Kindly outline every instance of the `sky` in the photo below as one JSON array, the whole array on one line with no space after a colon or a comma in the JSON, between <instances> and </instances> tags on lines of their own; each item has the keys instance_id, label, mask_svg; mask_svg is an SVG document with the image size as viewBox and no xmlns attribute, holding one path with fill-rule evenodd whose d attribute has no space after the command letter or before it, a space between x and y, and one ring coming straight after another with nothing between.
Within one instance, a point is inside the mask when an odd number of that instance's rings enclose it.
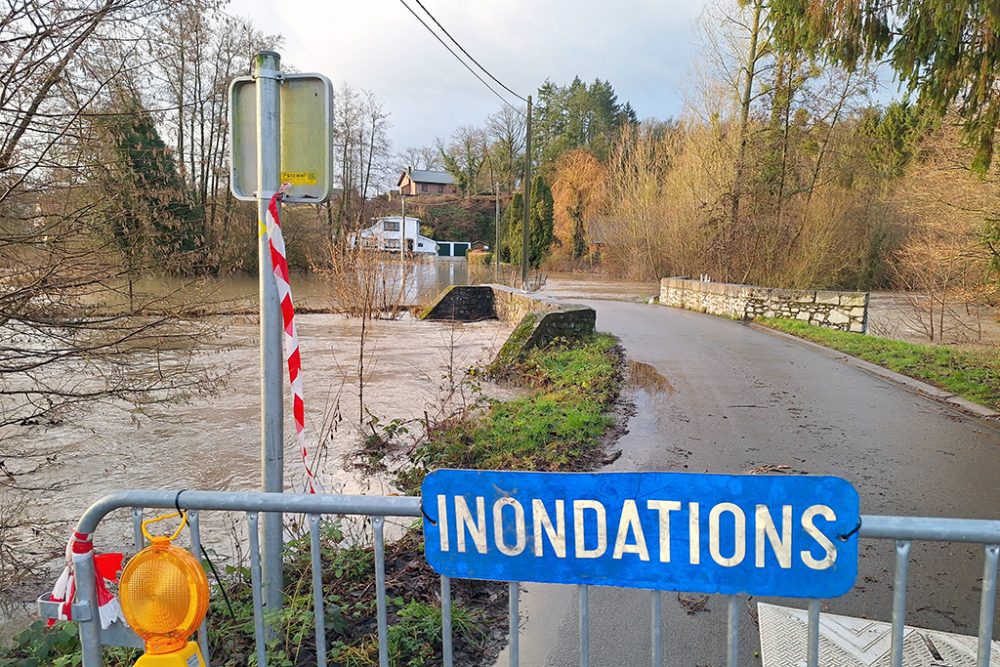
<instances>
[{"instance_id":1,"label":"sky","mask_svg":"<svg viewBox=\"0 0 1000 667\"><path fill-rule=\"evenodd\" d=\"M588 0L420 0L471 55L516 93L526 97L547 79L564 86L577 75L588 82L597 77L611 81L621 101L630 101L641 119L675 117L681 112L682 91L698 53L694 31L705 0L627 0L623 2ZM282 62L301 72L317 72L328 76L336 86L343 82L374 92L390 114L392 151L432 145L437 137L447 139L459 124L479 125L503 104L434 39L398 0L232 0L229 12L249 18L263 31L283 35ZM405 0L419 13L415 0Z\"/></svg>"}]
</instances>

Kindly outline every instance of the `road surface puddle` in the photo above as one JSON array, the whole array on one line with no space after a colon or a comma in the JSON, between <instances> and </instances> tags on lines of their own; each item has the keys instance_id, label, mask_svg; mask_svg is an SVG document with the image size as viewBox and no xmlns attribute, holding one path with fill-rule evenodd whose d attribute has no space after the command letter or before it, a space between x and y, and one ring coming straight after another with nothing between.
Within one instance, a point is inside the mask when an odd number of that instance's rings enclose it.
<instances>
[{"instance_id":1,"label":"road surface puddle","mask_svg":"<svg viewBox=\"0 0 1000 667\"><path fill-rule=\"evenodd\" d=\"M633 388L643 390L651 394L662 395L674 394L674 388L667 378L652 365L631 359L628 362L629 371L628 378L628 385Z\"/></svg>"}]
</instances>

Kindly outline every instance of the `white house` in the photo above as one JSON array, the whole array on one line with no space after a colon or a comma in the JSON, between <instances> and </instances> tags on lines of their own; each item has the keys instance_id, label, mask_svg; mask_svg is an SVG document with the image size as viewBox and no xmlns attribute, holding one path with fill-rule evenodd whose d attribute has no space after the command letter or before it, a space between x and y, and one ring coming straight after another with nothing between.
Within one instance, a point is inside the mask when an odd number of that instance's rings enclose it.
<instances>
[{"instance_id":1,"label":"white house","mask_svg":"<svg viewBox=\"0 0 1000 667\"><path fill-rule=\"evenodd\" d=\"M438 255L438 246L437 242L419 233L420 221L417 217L406 216L405 225L403 216L389 216L378 219L371 227L361 230L357 235L361 247L398 252L400 248L400 237L405 238L407 253ZM358 245L358 241L352 234L351 241L352 246ZM403 230L401 235L401 226Z\"/></svg>"}]
</instances>

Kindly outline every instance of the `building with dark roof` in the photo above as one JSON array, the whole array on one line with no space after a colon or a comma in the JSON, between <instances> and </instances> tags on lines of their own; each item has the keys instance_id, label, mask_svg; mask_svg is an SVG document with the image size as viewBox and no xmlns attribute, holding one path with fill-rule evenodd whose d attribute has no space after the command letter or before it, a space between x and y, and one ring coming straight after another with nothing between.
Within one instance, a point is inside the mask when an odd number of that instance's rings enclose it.
<instances>
[{"instance_id":1,"label":"building with dark roof","mask_svg":"<svg viewBox=\"0 0 1000 667\"><path fill-rule=\"evenodd\" d=\"M456 195L458 190L453 178L449 173L441 171L419 170L409 167L400 174L397 185L402 195Z\"/></svg>"}]
</instances>

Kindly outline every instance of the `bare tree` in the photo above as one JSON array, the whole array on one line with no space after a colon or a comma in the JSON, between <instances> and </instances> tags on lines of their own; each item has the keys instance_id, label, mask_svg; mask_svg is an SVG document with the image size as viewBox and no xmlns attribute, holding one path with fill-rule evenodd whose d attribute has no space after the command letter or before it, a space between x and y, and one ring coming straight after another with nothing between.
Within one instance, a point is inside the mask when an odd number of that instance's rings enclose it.
<instances>
[{"instance_id":1,"label":"bare tree","mask_svg":"<svg viewBox=\"0 0 1000 667\"><path fill-rule=\"evenodd\" d=\"M137 255L122 263L119 244L105 231L118 223L108 212L131 195L131 188L101 191L91 179L97 171L118 169L122 161L98 142L100 122L132 121L138 110L117 106L122 93L135 94L136 83L149 74L142 48L159 17L195 3L152 0L12 0L0 20L0 453L5 511L16 507L21 478L49 462L39 430L87 411L99 401L127 408L152 404L213 390L213 384L192 363L194 343L211 334L211 324L183 319L182 301L165 289L153 298L127 292ZM0 565L0 590L7 590L5 568ZM127 246L140 243L134 236L123 241ZM0 532L11 528L11 521L3 521Z\"/></svg>"},{"instance_id":2,"label":"bare tree","mask_svg":"<svg viewBox=\"0 0 1000 667\"><path fill-rule=\"evenodd\" d=\"M397 155L398 171L402 172L409 167L416 169L428 169L423 160L422 149L415 147L408 147Z\"/></svg>"},{"instance_id":3,"label":"bare tree","mask_svg":"<svg viewBox=\"0 0 1000 667\"><path fill-rule=\"evenodd\" d=\"M416 169L436 171L443 169L440 153L437 148L425 146L426 147L409 147L397 155L396 162L396 171L400 173L408 167Z\"/></svg>"},{"instance_id":4,"label":"bare tree","mask_svg":"<svg viewBox=\"0 0 1000 667\"><path fill-rule=\"evenodd\" d=\"M359 157L364 163L364 176L360 190L361 194L361 209L360 217L363 221L365 212L365 204L368 200L373 175L377 178L388 168L389 150L389 142L387 135L389 114L371 91L366 91L365 95L364 112L365 129L368 133L367 151L362 150Z\"/></svg>"},{"instance_id":5,"label":"bare tree","mask_svg":"<svg viewBox=\"0 0 1000 667\"><path fill-rule=\"evenodd\" d=\"M385 182L394 168L387 132L389 128L388 114L373 92L356 90L349 84L343 83L335 96L335 115L334 138L335 170L339 177L340 192L336 215L338 230L348 225L351 230L357 230L365 221L369 196L374 186Z\"/></svg>"},{"instance_id":6,"label":"bare tree","mask_svg":"<svg viewBox=\"0 0 1000 667\"><path fill-rule=\"evenodd\" d=\"M108 248L92 237L90 218L103 202L93 199L84 180L95 163L105 158L90 151L91 122L98 116L109 116L110 90L135 63L136 50L156 17L178 5L145 1L107 0L100 2L54 3L17 2L2 22L5 55L0 93L0 256L4 277L0 290L0 325L6 329L0 348L0 427L58 418L65 410L102 397L129 397L138 401L144 390L169 389L184 381L178 376L145 377L140 373L129 373L127 359L133 351L146 349L153 353L176 344L173 336L189 336L153 300L136 308L151 314L137 319L116 309L115 298L121 284L121 268L107 257Z\"/></svg>"},{"instance_id":7,"label":"bare tree","mask_svg":"<svg viewBox=\"0 0 1000 667\"><path fill-rule=\"evenodd\" d=\"M512 193L523 172L523 154L526 136L526 116L505 104L499 111L489 116L486 123L487 139L490 145L491 162L498 180L503 186L506 193Z\"/></svg>"},{"instance_id":8,"label":"bare tree","mask_svg":"<svg viewBox=\"0 0 1000 667\"><path fill-rule=\"evenodd\" d=\"M427 170L439 171L444 168L440 153L435 146L424 146L419 149L420 160Z\"/></svg>"},{"instance_id":9,"label":"bare tree","mask_svg":"<svg viewBox=\"0 0 1000 667\"><path fill-rule=\"evenodd\" d=\"M924 157L907 170L890 199L903 226L905 238L892 255L896 286L906 291L910 305L909 324L931 340L979 338L981 334L978 305L996 296L996 277L990 267L990 252L983 242L982 231L987 221L1000 217L1000 180L995 175L977 176L971 170L973 154L969 148L961 147L957 128L949 123L925 140L922 146Z\"/></svg>"},{"instance_id":10,"label":"bare tree","mask_svg":"<svg viewBox=\"0 0 1000 667\"><path fill-rule=\"evenodd\" d=\"M152 107L167 109L161 115L166 138L172 142L187 196L202 213L205 231L203 262L209 270L224 272L240 266L241 259L232 239L240 239L244 248L252 248L253 220L239 209L229 189L228 138L228 86L233 77L250 73L253 55L261 49L280 47L281 38L263 33L244 20L228 16L215 7L184 7L158 21L146 43L151 63L148 83L142 86L143 95ZM240 223L250 234L234 234L234 223Z\"/></svg>"},{"instance_id":11,"label":"bare tree","mask_svg":"<svg viewBox=\"0 0 1000 667\"><path fill-rule=\"evenodd\" d=\"M453 176L460 191L467 198L477 191L480 174L487 155L487 140L485 131L480 128L466 125L458 126L452 137L451 142L446 146L442 141L438 140L438 149L446 170Z\"/></svg>"}]
</instances>

